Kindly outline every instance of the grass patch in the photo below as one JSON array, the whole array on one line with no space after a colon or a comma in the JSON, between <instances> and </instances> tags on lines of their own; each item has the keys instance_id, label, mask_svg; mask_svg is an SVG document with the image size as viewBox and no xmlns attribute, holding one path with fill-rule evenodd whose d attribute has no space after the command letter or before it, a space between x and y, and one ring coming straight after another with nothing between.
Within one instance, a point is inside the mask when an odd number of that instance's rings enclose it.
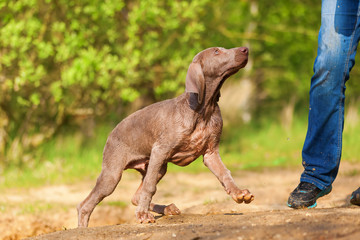
<instances>
[{"instance_id":1,"label":"grass patch","mask_svg":"<svg viewBox=\"0 0 360 240\"><path fill-rule=\"evenodd\" d=\"M8 208L8 207L5 203L1 202L0 203L0 213L5 213Z\"/></svg>"},{"instance_id":2,"label":"grass patch","mask_svg":"<svg viewBox=\"0 0 360 240\"><path fill-rule=\"evenodd\" d=\"M76 133L67 132L60 135L43 144L40 148L36 150L36 155L38 159L32 163L21 169L15 166L9 166L4 172L2 177L0 177L0 188L18 187L23 188L31 186L39 186L58 183L70 184L77 181L89 179L94 180L99 174L101 170L102 156L102 152L108 135L112 129L112 126L100 126L96 130L93 138L86 138L78 132Z\"/></svg>"},{"instance_id":3,"label":"grass patch","mask_svg":"<svg viewBox=\"0 0 360 240\"><path fill-rule=\"evenodd\" d=\"M20 207L21 207L21 211L17 214L21 215L26 214L31 214L31 215L49 211L50 210L54 209L54 207L52 204L48 203L40 202L38 201L36 202L22 203Z\"/></svg>"},{"instance_id":4,"label":"grass patch","mask_svg":"<svg viewBox=\"0 0 360 240\"><path fill-rule=\"evenodd\" d=\"M356 169L352 169L354 170L350 170L343 173L344 176L355 177L353 176L358 176L360 175L360 171Z\"/></svg>"},{"instance_id":5,"label":"grass patch","mask_svg":"<svg viewBox=\"0 0 360 240\"><path fill-rule=\"evenodd\" d=\"M278 122L269 122L240 127L229 126L224 132L223 140L220 146L223 160L230 169L245 169L256 170L271 167L281 167L298 166L301 162L301 151L306 132L306 121L302 119L297 119L293 124L292 128L288 130L284 129Z\"/></svg>"},{"instance_id":6,"label":"grass patch","mask_svg":"<svg viewBox=\"0 0 360 240\"><path fill-rule=\"evenodd\" d=\"M107 202L101 202L100 204L104 203L103 204L103 205L112 206L118 207L121 208L126 208L129 204L123 201L111 201Z\"/></svg>"},{"instance_id":7,"label":"grass patch","mask_svg":"<svg viewBox=\"0 0 360 240\"><path fill-rule=\"evenodd\" d=\"M17 215L27 215L27 214L31 215L38 214L50 211L55 209L58 210L59 208L58 206L54 206L53 204L40 201L35 201L31 202L27 202L9 203L0 202L0 213L6 213L6 212L11 210L15 210Z\"/></svg>"},{"instance_id":8,"label":"grass patch","mask_svg":"<svg viewBox=\"0 0 360 240\"><path fill-rule=\"evenodd\" d=\"M203 205L209 205L213 204L218 203L218 200L214 199L206 199L205 201L204 199Z\"/></svg>"}]
</instances>

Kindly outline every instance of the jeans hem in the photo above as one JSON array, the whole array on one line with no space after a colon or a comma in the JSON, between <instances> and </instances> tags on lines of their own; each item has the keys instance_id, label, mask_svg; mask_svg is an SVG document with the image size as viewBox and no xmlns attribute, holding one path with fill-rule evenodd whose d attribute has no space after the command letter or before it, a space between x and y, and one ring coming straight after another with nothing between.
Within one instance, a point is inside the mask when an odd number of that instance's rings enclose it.
<instances>
[{"instance_id":1,"label":"jeans hem","mask_svg":"<svg viewBox=\"0 0 360 240\"><path fill-rule=\"evenodd\" d=\"M307 182L313 184L321 190L323 190L330 186L331 186L331 184L328 186L327 186L318 180L314 178L310 177L303 177L303 175L300 179L300 182Z\"/></svg>"}]
</instances>

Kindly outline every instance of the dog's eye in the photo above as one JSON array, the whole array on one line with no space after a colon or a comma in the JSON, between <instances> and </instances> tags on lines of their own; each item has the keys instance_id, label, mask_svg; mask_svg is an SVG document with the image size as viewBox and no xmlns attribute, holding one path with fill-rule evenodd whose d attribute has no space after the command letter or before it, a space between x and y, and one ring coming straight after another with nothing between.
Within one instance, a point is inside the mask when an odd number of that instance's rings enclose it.
<instances>
[{"instance_id":1,"label":"dog's eye","mask_svg":"<svg viewBox=\"0 0 360 240\"><path fill-rule=\"evenodd\" d=\"M218 49L215 49L214 54L217 55L220 53Z\"/></svg>"}]
</instances>

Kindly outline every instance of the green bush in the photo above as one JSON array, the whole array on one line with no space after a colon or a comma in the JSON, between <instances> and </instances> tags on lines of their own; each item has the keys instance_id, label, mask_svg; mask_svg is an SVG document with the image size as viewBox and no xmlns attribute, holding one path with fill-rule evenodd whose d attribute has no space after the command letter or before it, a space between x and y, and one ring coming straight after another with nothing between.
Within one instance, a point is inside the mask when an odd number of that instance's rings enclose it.
<instances>
[{"instance_id":1,"label":"green bush","mask_svg":"<svg viewBox=\"0 0 360 240\"><path fill-rule=\"evenodd\" d=\"M86 139L92 134L97 123L112 120L120 121L131 105L133 110L155 101L176 96L182 92L187 68L194 55L205 48L215 46L229 47L250 46L250 60L248 66L236 78L247 77L255 87L249 108L256 119L263 117L281 119L290 126L292 117L287 120L283 116L292 116L295 109L300 109L303 113L308 107L308 94L317 44L317 34L320 23L320 2L308 0L301 1L275 0L220 0L216 1L202 0L106 0L102 1L88 0L0 0L0 168L12 165L20 167L39 160L36 149L59 133L62 126L70 131L81 131ZM359 96L360 86L356 80L360 75L360 70L353 68L348 86L347 96Z\"/></svg>"},{"instance_id":2,"label":"green bush","mask_svg":"<svg viewBox=\"0 0 360 240\"><path fill-rule=\"evenodd\" d=\"M18 1L1 1L0 9L0 82L1 86L0 103L0 161L4 164L12 163L20 165L32 158L31 151L56 133L60 126L76 120L82 121L90 117L107 116L119 110L128 102L132 102L141 95L153 101L176 94L183 85L188 64L194 55L201 47L200 40L204 27L200 17L208 0L178 1L155 0L149 1L126 1L112 0L100 1L86 0L82 1L68 0L53 1L47 0L20 0Z\"/></svg>"}]
</instances>

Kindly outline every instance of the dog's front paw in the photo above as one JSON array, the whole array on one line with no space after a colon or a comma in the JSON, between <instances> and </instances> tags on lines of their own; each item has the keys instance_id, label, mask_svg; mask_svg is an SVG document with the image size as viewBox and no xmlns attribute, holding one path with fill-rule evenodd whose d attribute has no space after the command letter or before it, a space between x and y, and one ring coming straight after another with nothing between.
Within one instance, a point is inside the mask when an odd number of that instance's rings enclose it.
<instances>
[{"instance_id":1,"label":"dog's front paw","mask_svg":"<svg viewBox=\"0 0 360 240\"><path fill-rule=\"evenodd\" d=\"M180 215L181 213L181 211L175 206L176 205L172 203L172 204L169 205L165 207L164 212L165 215Z\"/></svg>"},{"instance_id":2,"label":"dog's front paw","mask_svg":"<svg viewBox=\"0 0 360 240\"><path fill-rule=\"evenodd\" d=\"M249 192L249 190L245 189L243 190L239 190L232 194L231 195L235 202L240 203L245 202L247 204L254 200L254 195Z\"/></svg>"},{"instance_id":3,"label":"dog's front paw","mask_svg":"<svg viewBox=\"0 0 360 240\"><path fill-rule=\"evenodd\" d=\"M155 223L155 219L153 215L149 212L136 212L136 217L139 223Z\"/></svg>"}]
</instances>

